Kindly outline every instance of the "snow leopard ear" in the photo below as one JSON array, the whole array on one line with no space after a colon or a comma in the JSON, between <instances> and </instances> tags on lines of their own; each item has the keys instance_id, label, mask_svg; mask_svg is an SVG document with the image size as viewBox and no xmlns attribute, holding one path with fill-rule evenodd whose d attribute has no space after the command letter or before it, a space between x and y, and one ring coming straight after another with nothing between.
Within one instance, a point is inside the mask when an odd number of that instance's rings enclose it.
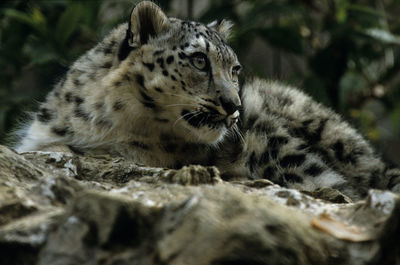
<instances>
[{"instance_id":1,"label":"snow leopard ear","mask_svg":"<svg viewBox=\"0 0 400 265\"><path fill-rule=\"evenodd\" d=\"M224 40L226 41L229 39L231 32L232 26L233 28L233 23L229 20L221 19L223 20L216 20L208 24L207 27L208 27L217 31Z\"/></svg>"},{"instance_id":2,"label":"snow leopard ear","mask_svg":"<svg viewBox=\"0 0 400 265\"><path fill-rule=\"evenodd\" d=\"M149 1L142 1L135 6L130 15L129 28L128 30L131 35L129 40L129 44L131 47L138 46L138 44L142 45L147 43L150 37L155 37L167 30L170 24L168 18L159 6Z\"/></svg>"}]
</instances>

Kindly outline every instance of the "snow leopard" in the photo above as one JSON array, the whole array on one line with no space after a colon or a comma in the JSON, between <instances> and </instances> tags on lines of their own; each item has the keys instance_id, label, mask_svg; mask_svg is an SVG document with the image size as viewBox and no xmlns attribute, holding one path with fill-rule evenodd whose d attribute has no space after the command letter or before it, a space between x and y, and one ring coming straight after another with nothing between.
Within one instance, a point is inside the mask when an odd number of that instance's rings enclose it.
<instances>
[{"instance_id":1,"label":"snow leopard","mask_svg":"<svg viewBox=\"0 0 400 265\"><path fill-rule=\"evenodd\" d=\"M267 179L281 186L309 191L325 188L337 189L353 199L362 199L371 188L400 190L400 170L386 166L363 137L336 113L316 102L300 90L275 81L264 80L259 78L248 78L243 86L239 86L239 77L242 67L236 54L228 44L229 37L233 24L225 19L206 24L169 17L154 2L142 1L133 8L128 21L112 30L103 40L77 60L40 105L32 121L25 126L23 137L15 149L20 152L41 150L64 151L88 154L106 154L123 157L133 162L149 166L175 168L193 164L218 167L224 180L243 179Z\"/></svg>"}]
</instances>

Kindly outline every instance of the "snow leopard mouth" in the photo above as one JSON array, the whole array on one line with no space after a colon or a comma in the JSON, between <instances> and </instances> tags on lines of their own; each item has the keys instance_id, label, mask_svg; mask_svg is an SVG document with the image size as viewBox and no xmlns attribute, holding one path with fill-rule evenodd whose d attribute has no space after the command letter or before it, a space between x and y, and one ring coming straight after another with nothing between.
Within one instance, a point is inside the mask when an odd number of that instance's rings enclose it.
<instances>
[{"instance_id":1,"label":"snow leopard mouth","mask_svg":"<svg viewBox=\"0 0 400 265\"><path fill-rule=\"evenodd\" d=\"M199 111L191 112L187 110L183 110L181 114L181 115L186 122L192 126L196 128L200 128L206 126L207 126L211 129L219 129L225 126L229 128L237 121L232 121L226 117L218 113L219 114L209 112Z\"/></svg>"}]
</instances>

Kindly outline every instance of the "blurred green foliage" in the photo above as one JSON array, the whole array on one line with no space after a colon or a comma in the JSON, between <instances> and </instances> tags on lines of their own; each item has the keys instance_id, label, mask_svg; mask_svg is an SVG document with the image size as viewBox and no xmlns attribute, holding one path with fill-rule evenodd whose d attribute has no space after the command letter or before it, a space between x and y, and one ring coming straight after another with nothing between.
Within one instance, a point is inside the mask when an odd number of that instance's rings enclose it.
<instances>
[{"instance_id":1,"label":"blurred green foliage","mask_svg":"<svg viewBox=\"0 0 400 265\"><path fill-rule=\"evenodd\" d=\"M209 22L216 19L229 18L235 23L231 44L242 61L246 61L246 69L254 74L277 78L284 76L287 82L297 84L319 101L330 106L354 122L371 141L379 143L399 138L400 132L400 38L400 6L397 0L278 0L211 0L200 13L194 10L198 4L192 0L187 0L183 11L173 10L173 1L157 1L166 11L188 17L195 13L195 19L204 22ZM0 80L0 143L4 141L4 135L15 126L17 117L21 117L24 111L34 109L34 100L41 100L77 57L96 43L113 27L126 19L134 1L121 0L115 1L97 1L51 0L44 1L22 0L6 1L0 2ZM262 57L264 51L253 48L256 40L261 40L272 52L273 56L265 58L272 67L272 76L266 76L266 70L246 60L250 53L257 53ZM301 62L301 66L286 69L284 63L295 66L296 61Z\"/></svg>"}]
</instances>

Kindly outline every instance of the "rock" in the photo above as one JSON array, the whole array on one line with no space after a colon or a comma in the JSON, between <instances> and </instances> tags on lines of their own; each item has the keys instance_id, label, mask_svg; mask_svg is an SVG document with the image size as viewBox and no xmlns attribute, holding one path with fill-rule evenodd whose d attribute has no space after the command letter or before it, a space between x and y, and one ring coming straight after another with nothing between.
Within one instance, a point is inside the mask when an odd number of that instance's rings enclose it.
<instances>
[{"instance_id":1,"label":"rock","mask_svg":"<svg viewBox=\"0 0 400 265\"><path fill-rule=\"evenodd\" d=\"M104 156L92 157L52 152L34 152L18 154L4 146L0 146L0 252L3 253L0 264L81 265L103 264L108 265L141 264L189 264L193 265L260 264L395 264L400 262L400 197L388 191L371 190L365 200L354 203L334 189L324 189L311 194L280 187L264 180L226 182L222 181L215 167L190 166L177 170L144 167L119 158Z\"/></svg>"}]
</instances>

